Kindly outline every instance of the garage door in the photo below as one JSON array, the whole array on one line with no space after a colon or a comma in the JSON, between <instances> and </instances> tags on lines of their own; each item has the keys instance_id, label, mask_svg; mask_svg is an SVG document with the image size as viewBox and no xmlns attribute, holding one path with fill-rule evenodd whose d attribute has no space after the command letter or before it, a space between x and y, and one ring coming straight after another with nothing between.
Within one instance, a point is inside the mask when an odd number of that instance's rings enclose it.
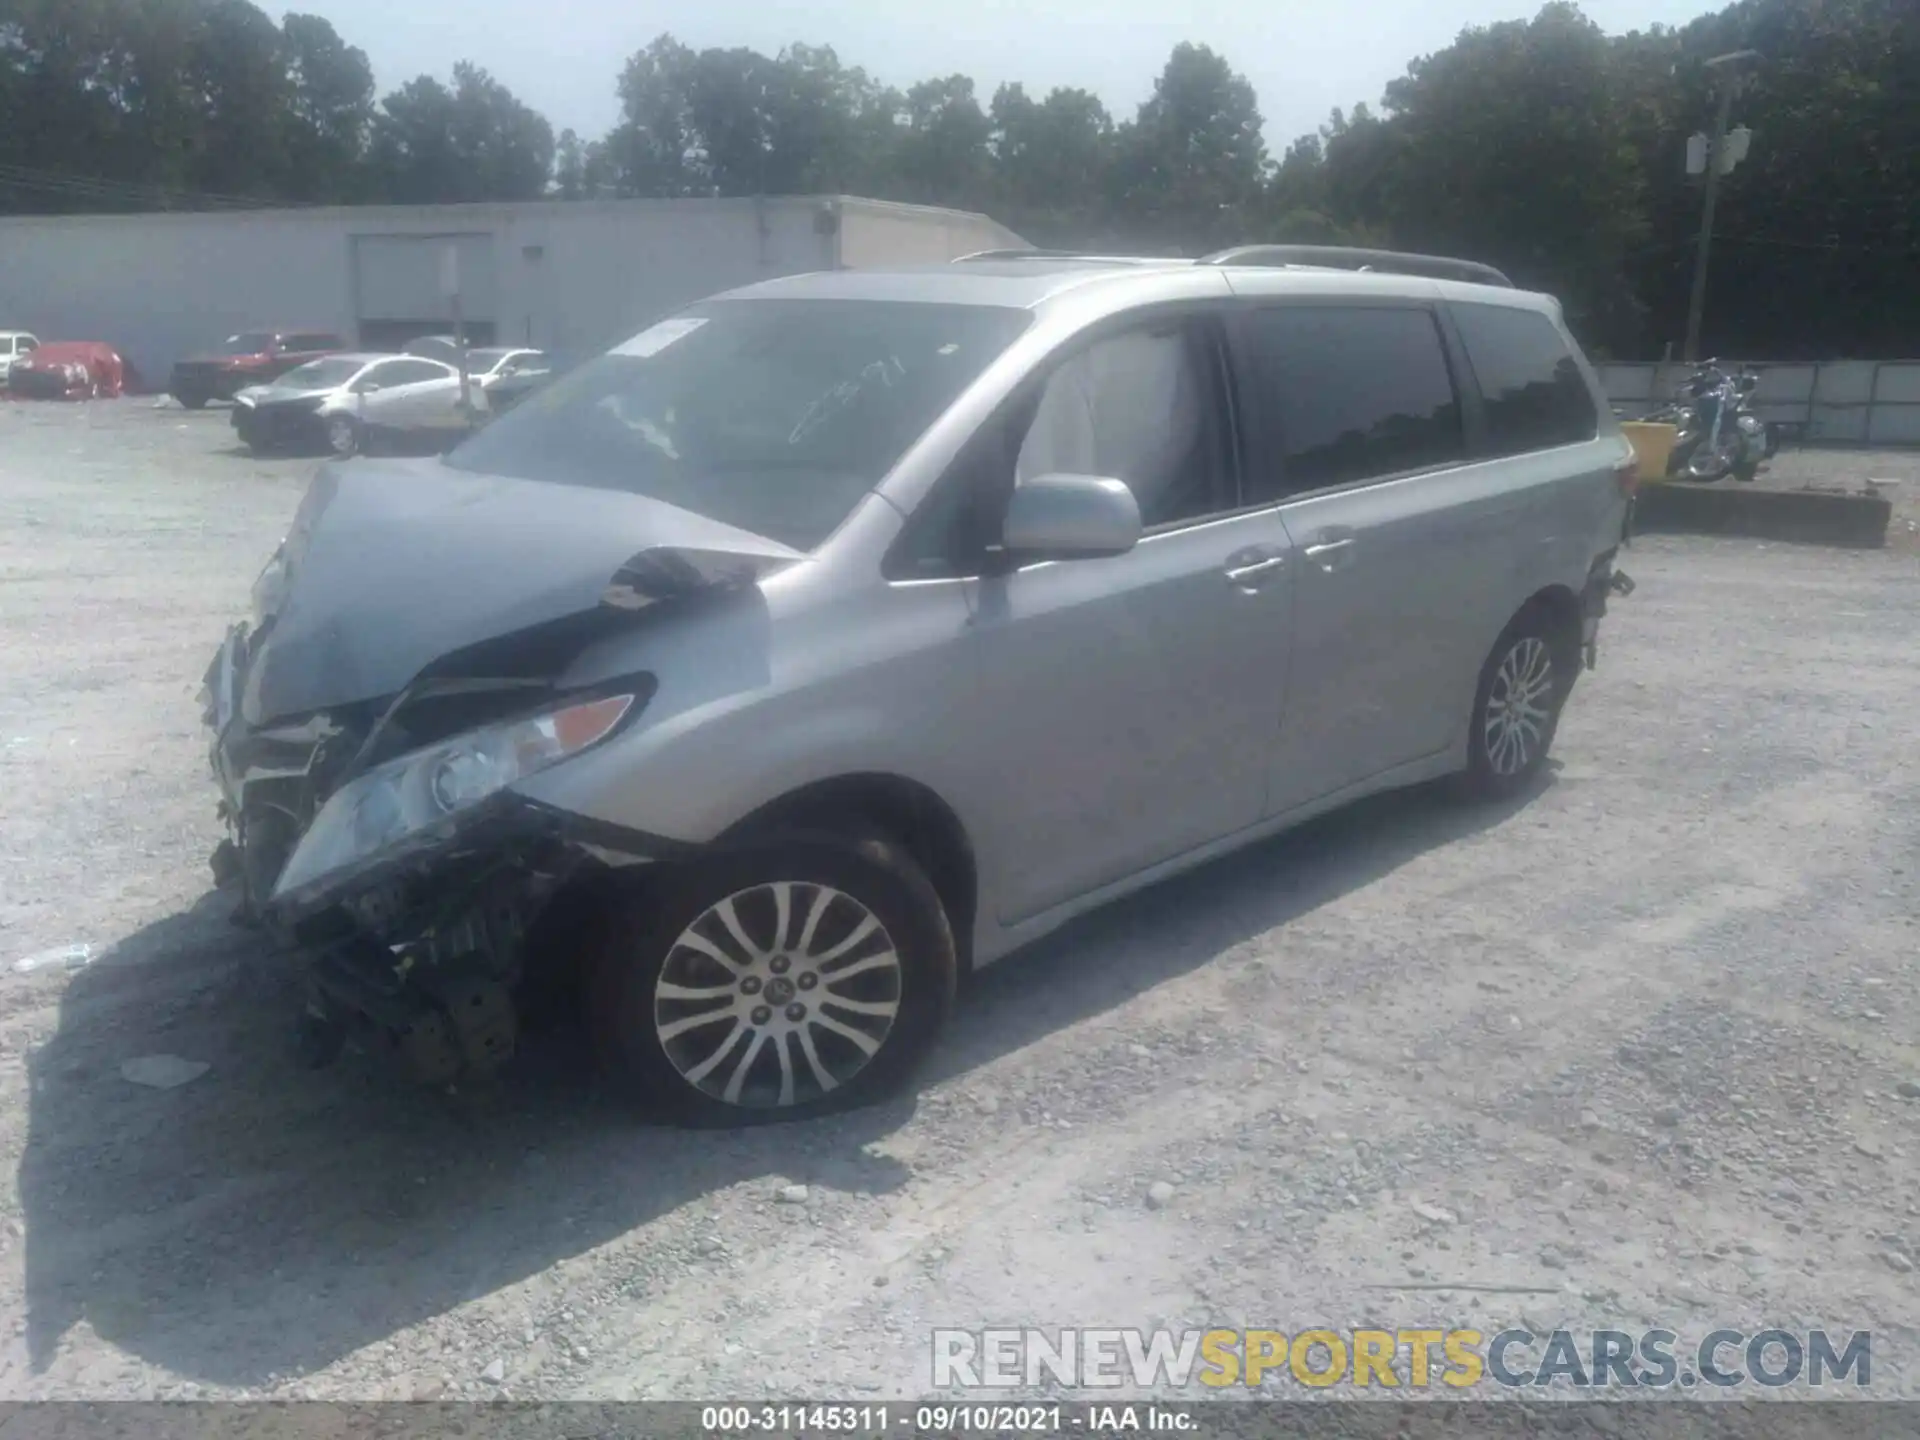
<instances>
[{"instance_id":1,"label":"garage door","mask_svg":"<svg viewBox=\"0 0 1920 1440\"><path fill-rule=\"evenodd\" d=\"M372 348L396 348L419 336L452 331L452 307L442 288L449 249L456 254L462 313L469 343L486 344L493 340L496 318L496 280L491 233L434 235L365 235L353 237L354 273L359 343Z\"/></svg>"}]
</instances>

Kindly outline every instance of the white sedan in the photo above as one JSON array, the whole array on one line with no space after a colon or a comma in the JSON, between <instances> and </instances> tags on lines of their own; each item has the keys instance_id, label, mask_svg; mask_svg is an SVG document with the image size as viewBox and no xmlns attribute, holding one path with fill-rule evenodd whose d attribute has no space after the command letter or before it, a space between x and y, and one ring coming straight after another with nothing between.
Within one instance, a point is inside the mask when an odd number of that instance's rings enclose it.
<instances>
[{"instance_id":1,"label":"white sedan","mask_svg":"<svg viewBox=\"0 0 1920 1440\"><path fill-rule=\"evenodd\" d=\"M381 443L408 447L452 441L471 427L474 412L486 408L481 387L469 383L468 404L463 407L459 371L439 361L411 355L341 354L309 362L268 385L247 388L236 395L232 422L241 439L257 451L323 444L336 455L347 456Z\"/></svg>"}]
</instances>

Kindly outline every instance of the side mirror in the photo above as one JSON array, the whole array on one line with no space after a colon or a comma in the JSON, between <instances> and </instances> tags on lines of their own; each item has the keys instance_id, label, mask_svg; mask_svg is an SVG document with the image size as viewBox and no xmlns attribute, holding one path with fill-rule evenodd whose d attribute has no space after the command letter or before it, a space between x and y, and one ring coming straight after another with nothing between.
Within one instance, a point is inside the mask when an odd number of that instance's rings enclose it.
<instances>
[{"instance_id":1,"label":"side mirror","mask_svg":"<svg viewBox=\"0 0 1920 1440\"><path fill-rule=\"evenodd\" d=\"M1016 486L1008 506L1003 531L1003 550L1013 559L1065 559L1115 556L1132 550L1141 538L1142 525L1137 502L1131 490L1118 479L1058 473L1041 475Z\"/></svg>"},{"instance_id":2,"label":"side mirror","mask_svg":"<svg viewBox=\"0 0 1920 1440\"><path fill-rule=\"evenodd\" d=\"M369 394L379 391L382 387L380 382L376 380L365 380L355 385L354 390L355 394Z\"/></svg>"}]
</instances>

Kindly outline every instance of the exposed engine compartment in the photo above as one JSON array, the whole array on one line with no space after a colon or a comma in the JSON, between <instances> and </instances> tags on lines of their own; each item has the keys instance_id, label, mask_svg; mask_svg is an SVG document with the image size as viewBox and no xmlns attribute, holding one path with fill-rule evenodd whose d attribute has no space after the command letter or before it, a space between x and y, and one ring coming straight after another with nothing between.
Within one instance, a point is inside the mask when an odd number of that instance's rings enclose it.
<instances>
[{"instance_id":1,"label":"exposed engine compartment","mask_svg":"<svg viewBox=\"0 0 1920 1440\"><path fill-rule=\"evenodd\" d=\"M539 817L527 807L509 823L478 823L452 847L396 859L325 906L290 909L269 904L276 880L322 806L344 783L380 760L516 715L552 692L550 680L523 674L484 678L425 678L391 699L315 714L297 722L234 734L213 755L224 793L218 809L230 835L213 863L217 880L238 880L240 918L313 953L302 1051L312 1064L330 1060L354 1028L375 1032L429 1084L492 1069L512 1058L519 1035L515 995L525 978L525 950L536 920L556 893L587 869L604 868L612 856L567 840L559 817ZM556 674L597 628L588 624L565 645L550 635L538 648Z\"/></svg>"}]
</instances>

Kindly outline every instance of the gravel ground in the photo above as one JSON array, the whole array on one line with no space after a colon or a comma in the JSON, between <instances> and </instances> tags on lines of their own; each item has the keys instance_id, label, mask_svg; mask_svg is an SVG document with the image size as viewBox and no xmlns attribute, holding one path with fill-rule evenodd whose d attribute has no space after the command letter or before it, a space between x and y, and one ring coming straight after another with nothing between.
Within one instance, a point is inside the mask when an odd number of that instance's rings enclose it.
<instances>
[{"instance_id":1,"label":"gravel ground","mask_svg":"<svg viewBox=\"0 0 1920 1440\"><path fill-rule=\"evenodd\" d=\"M128 403L0 407L0 1151L16 1166L0 1197L0 1399L229 1396L633 1398L923 1394L932 1325L1591 1326L1871 1328L1874 1394L1920 1396L1920 945L1915 555L1647 537L1626 557L1640 590L1617 604L1563 729L1552 781L1519 808L1468 812L1427 791L1375 801L1125 902L980 978L913 1100L824 1123L714 1136L647 1129L598 1100L565 1042L532 1052L495 1086L447 1098L409 1090L354 1056L319 1074L294 1067L287 968L226 922L204 862L217 833L193 694L212 648L294 508L310 462L259 462L232 450L224 417ZM160 1054L211 1066L175 1090L129 1084L122 1062ZM1914 475L1913 458L1800 455L1787 464ZM95 947L85 967L14 971L13 961L72 943Z\"/></svg>"}]
</instances>

